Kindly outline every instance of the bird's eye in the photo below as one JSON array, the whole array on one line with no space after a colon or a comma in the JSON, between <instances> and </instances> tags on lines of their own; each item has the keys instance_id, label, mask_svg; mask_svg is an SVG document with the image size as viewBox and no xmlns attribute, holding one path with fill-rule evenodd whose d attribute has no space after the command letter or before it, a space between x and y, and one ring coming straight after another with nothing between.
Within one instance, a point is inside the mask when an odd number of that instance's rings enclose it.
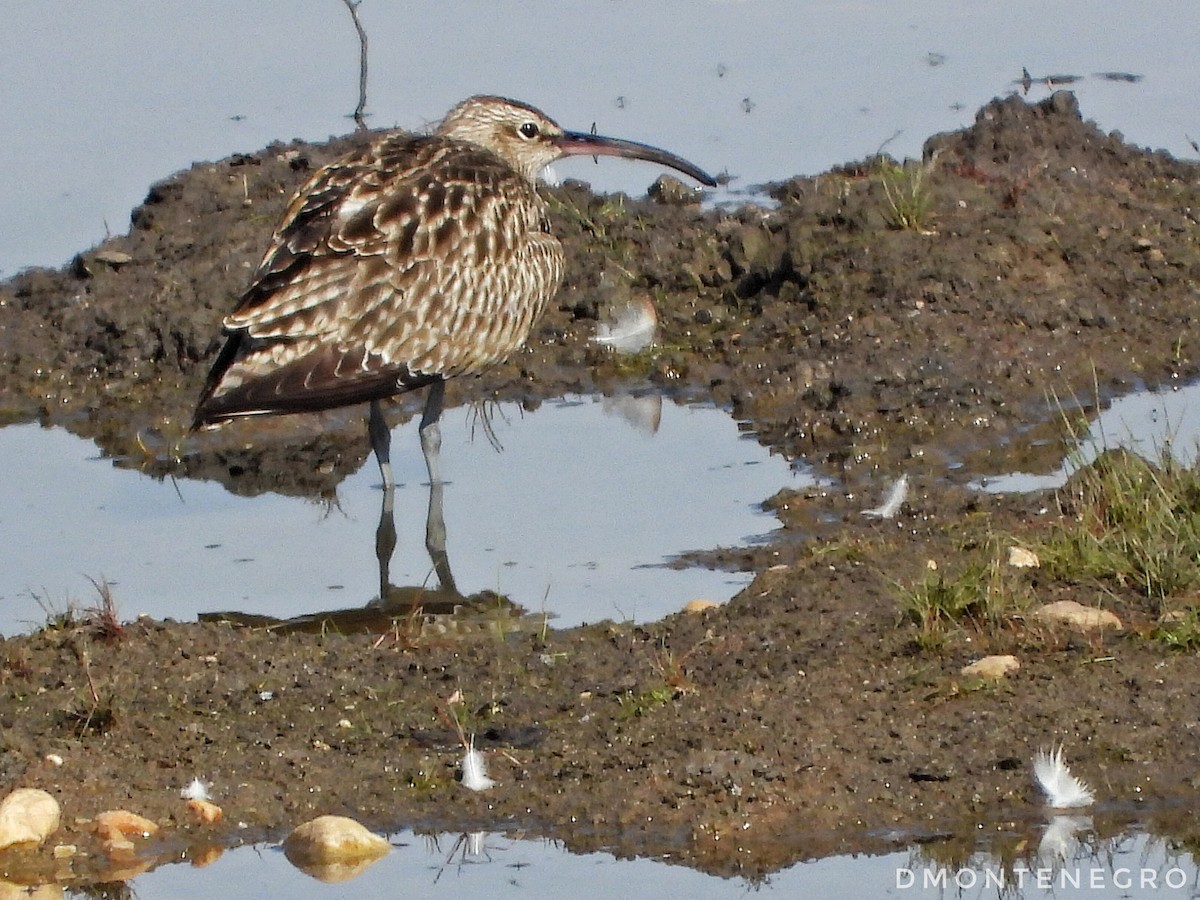
<instances>
[{"instance_id":1,"label":"bird's eye","mask_svg":"<svg viewBox=\"0 0 1200 900\"><path fill-rule=\"evenodd\" d=\"M519 132L521 136L527 139L531 139L536 138L539 134L539 129L536 123L528 120L519 127Z\"/></svg>"}]
</instances>

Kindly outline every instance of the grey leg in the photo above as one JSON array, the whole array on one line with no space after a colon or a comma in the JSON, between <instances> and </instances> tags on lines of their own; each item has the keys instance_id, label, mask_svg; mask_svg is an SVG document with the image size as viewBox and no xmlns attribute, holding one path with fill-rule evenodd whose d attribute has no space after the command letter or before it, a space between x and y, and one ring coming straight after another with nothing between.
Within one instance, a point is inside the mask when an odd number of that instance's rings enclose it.
<instances>
[{"instance_id":1,"label":"grey leg","mask_svg":"<svg viewBox=\"0 0 1200 900\"><path fill-rule=\"evenodd\" d=\"M386 603L389 584L389 567L396 545L397 539L394 521L394 480L390 462L390 431L378 401L371 401L368 423L370 441L378 463L383 484L383 495L380 518L376 533L376 553L379 566L381 603Z\"/></svg>"},{"instance_id":2,"label":"grey leg","mask_svg":"<svg viewBox=\"0 0 1200 900\"><path fill-rule=\"evenodd\" d=\"M446 529L443 512L443 499L444 481L433 481L429 487L429 506L427 511L426 544L441 589L457 595L458 591L450 566L446 549Z\"/></svg>"},{"instance_id":3,"label":"grey leg","mask_svg":"<svg viewBox=\"0 0 1200 900\"><path fill-rule=\"evenodd\" d=\"M432 561L442 589L458 593L450 568L446 548L446 530L443 512L443 494L444 484L440 470L440 452L441 440L439 419L443 408L444 382L439 381L430 385L420 426L421 444L429 475L430 489L426 528L426 546Z\"/></svg>"},{"instance_id":4,"label":"grey leg","mask_svg":"<svg viewBox=\"0 0 1200 900\"><path fill-rule=\"evenodd\" d=\"M376 554L379 568L380 590L380 602L386 606L390 582L389 574L390 562L397 544L397 536L394 520L394 486L385 487L379 522L376 533Z\"/></svg>"},{"instance_id":5,"label":"grey leg","mask_svg":"<svg viewBox=\"0 0 1200 900\"><path fill-rule=\"evenodd\" d=\"M384 417L378 401L371 401L368 425L370 441L378 463L385 492L394 489L394 482L390 460L390 430Z\"/></svg>"},{"instance_id":6,"label":"grey leg","mask_svg":"<svg viewBox=\"0 0 1200 900\"><path fill-rule=\"evenodd\" d=\"M424 410L419 429L422 448L431 484L441 481L439 457L441 442L440 425L439 420L443 408L444 390L444 381L436 381L429 386Z\"/></svg>"}]
</instances>

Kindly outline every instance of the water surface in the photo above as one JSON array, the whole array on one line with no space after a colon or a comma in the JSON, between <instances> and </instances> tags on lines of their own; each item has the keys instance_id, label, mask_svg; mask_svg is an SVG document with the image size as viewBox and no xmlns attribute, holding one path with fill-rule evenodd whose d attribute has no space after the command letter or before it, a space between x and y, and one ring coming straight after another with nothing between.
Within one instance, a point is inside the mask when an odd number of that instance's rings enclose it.
<instances>
[{"instance_id":1,"label":"water surface","mask_svg":"<svg viewBox=\"0 0 1200 900\"><path fill-rule=\"evenodd\" d=\"M807 479L742 432L731 418L716 408L662 403L657 431L632 423L599 398L573 398L526 412L505 404L491 420L502 451L492 446L463 407L444 413L442 458L448 555L460 592L495 591L563 626L609 618L648 621L678 610L691 599L726 600L750 579L746 574L666 566L678 553L741 544L766 536L779 524L758 503L781 488L803 485ZM335 609L361 607L380 594L375 539L382 495L373 457L340 485L335 505L276 495L236 497L214 482L159 481L98 458L95 446L63 430L26 425L0 429L0 459L9 460L0 486L0 633L11 633L45 621L47 612L95 604L96 592L89 580L110 582L123 619L143 613L191 621L201 612L229 610L284 618ZM398 547L389 571L395 585L437 585L425 544L427 477L414 421L393 431Z\"/></svg>"}]
</instances>

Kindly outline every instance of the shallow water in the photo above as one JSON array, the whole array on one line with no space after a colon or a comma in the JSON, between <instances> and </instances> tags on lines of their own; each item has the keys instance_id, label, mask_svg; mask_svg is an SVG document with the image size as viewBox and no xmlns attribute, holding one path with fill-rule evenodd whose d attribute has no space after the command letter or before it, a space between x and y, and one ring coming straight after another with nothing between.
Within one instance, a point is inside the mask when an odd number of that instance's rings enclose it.
<instances>
[{"instance_id":1,"label":"shallow water","mask_svg":"<svg viewBox=\"0 0 1200 900\"><path fill-rule=\"evenodd\" d=\"M495 591L562 626L608 618L647 621L678 610L691 599L726 600L750 579L744 574L663 565L679 553L738 544L769 534L778 524L756 504L781 488L802 486L808 479L743 433L725 413L708 406L681 406L664 401L656 431L627 421L628 407L576 397L526 412L505 404L492 419L500 452L483 435L466 409L448 410L442 420L447 552L460 592ZM9 460L0 486L0 631L10 634L46 620L47 612L95 604L98 595L88 580L109 581L123 619L142 614L186 620L217 610L285 617L364 605L380 594L375 538L382 494L373 457L339 486L336 506L276 495L242 498L211 482L160 482L97 457L95 446L60 429L23 425L0 429L0 459ZM395 518L400 542L389 572L394 585L436 584L425 547L426 477L414 420L393 432L393 458L398 483ZM658 397L638 401L653 412L660 409Z\"/></svg>"},{"instance_id":2,"label":"shallow water","mask_svg":"<svg viewBox=\"0 0 1200 900\"><path fill-rule=\"evenodd\" d=\"M502 93L539 105L565 125L660 144L715 172L732 174L734 191L868 156L883 147L897 157L917 157L927 136L966 125L990 98L1021 90L1022 66L1034 77L1073 74L1084 115L1138 143L1191 157L1200 70L1194 63L1194 36L1200 32L1200 5L1191 0L1164 0L1148 16L1143 6L1120 0L1015 0L1002 4L965 4L956 0L914 0L901 6L839 0L666 0L637 5L589 0L539 0L500 7L486 0L420 5L366 1L359 9L371 43L368 108L373 127L422 127L474 92ZM0 181L0 276L30 265L59 265L109 232L122 233L150 183L198 160L257 150L274 140L320 140L352 129L347 116L357 102L358 46L348 14L337 0L217 0L197 5L128 0L97 4L42 0L7 6L1 31L0 171L21 173ZM658 174L653 167L614 161L577 160L562 166L560 175L590 180L598 189L641 192ZM1138 76L1134 83L1103 77L1103 72ZM1051 89L1036 83L1028 96L1043 98Z\"/></svg>"},{"instance_id":3,"label":"shallow water","mask_svg":"<svg viewBox=\"0 0 1200 900\"><path fill-rule=\"evenodd\" d=\"M1074 472L1091 462L1103 451L1124 448L1155 463L1167 452L1177 461L1188 466L1195 465L1200 447L1200 382L1158 391L1139 390L1115 399L1103 412L1092 420L1086 432L1079 436L1078 447L1052 472L1013 472L988 475L975 479L972 486L990 493L1027 492L1061 487Z\"/></svg>"},{"instance_id":4,"label":"shallow water","mask_svg":"<svg viewBox=\"0 0 1200 900\"><path fill-rule=\"evenodd\" d=\"M758 881L710 876L663 859L619 859L606 852L573 855L554 842L515 839L495 834L421 836L408 831L389 836L394 850L352 880L338 885L323 884L291 866L277 847L243 847L228 853L206 868L166 865L132 880L132 889L140 899L260 896L266 885L270 895L300 899L339 896L394 898L401 883L406 897L454 897L463 900L486 897L556 898L580 896L579 886L587 883L589 896L741 898L748 896L787 897L996 897L1014 897L1099 898L1192 897L1198 881L1197 862L1189 853L1173 851L1165 841L1139 833L1100 841L1083 830L1065 855L1037 858L1007 867L989 853L980 852L961 862L945 865L936 862L937 846L878 855L837 856L799 863Z\"/></svg>"}]
</instances>

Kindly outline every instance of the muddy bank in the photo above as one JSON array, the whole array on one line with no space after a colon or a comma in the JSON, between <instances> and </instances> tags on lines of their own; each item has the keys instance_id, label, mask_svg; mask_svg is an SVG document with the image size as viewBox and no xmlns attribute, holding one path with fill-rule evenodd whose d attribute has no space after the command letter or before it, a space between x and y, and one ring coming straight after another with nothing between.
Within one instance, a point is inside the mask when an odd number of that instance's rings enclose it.
<instances>
[{"instance_id":1,"label":"muddy bank","mask_svg":"<svg viewBox=\"0 0 1200 900\"><path fill-rule=\"evenodd\" d=\"M1196 802L1199 659L1143 640L1154 614L1132 589L1108 598L1130 627L1118 634L1084 638L1044 626L956 632L942 648L924 648L898 610L896 585L916 580L929 560L953 561L972 536L1045 528L1048 498L996 499L961 490L947 464L973 453L999 454L1033 424L1056 422L1052 397L1080 396L1087 405L1124 386L1195 376L1200 169L1129 145L1083 121L1069 93L1035 105L1011 98L984 107L971 129L929 139L926 165L855 164L772 188L777 207L708 212L695 205L595 196L576 184L552 191L554 226L568 248L568 282L525 352L477 381L452 385L448 395L538 402L565 393L647 388L727 405L767 446L838 475L851 491L882 474L908 473L914 489L898 521L864 521L859 498L817 492L773 498L785 532L771 545L713 555L757 576L726 608L637 627L610 623L566 632L438 634L401 620L387 636L285 634L219 625L132 623L112 635L81 624L0 643L0 786L39 785L62 797L68 832L87 848L85 819L106 806L123 805L171 824L163 851L272 835L317 812L351 813L373 826L529 828L583 847L670 854L711 871L763 874L802 857L904 844L912 835L989 833L1015 846L1041 819L1027 764L1038 747L1065 740L1074 765L1107 800L1096 816L1101 830L1135 817L1195 840L1173 812ZM290 192L348 142L327 146L282 146L195 168L153 187L127 234L85 253L66 271L26 271L0 287L0 417L63 424L147 472L218 479L234 490L327 493L368 454L359 411L240 424L180 442L219 332ZM615 358L588 341L607 309L644 294L656 303L662 346L638 358ZM501 787L476 796L455 781L458 748L445 705L460 690ZM234 828L200 828L183 816L177 791L196 775L210 781ZM964 686L959 667L987 652L1016 652L1023 668L1000 686ZM1043 598L1095 602L1096 586L1046 580L1036 586ZM399 402L392 417L410 415L417 401ZM54 867L47 851L29 864ZM1060 440L1041 448L1056 461Z\"/></svg>"},{"instance_id":2,"label":"muddy bank","mask_svg":"<svg viewBox=\"0 0 1200 900\"><path fill-rule=\"evenodd\" d=\"M1157 382L1194 373L1197 339L1189 327L1200 257L1195 245L1194 166L1138 150L1082 121L1070 93L1031 106L1013 97L984 108L972 130L930 138L920 191L926 211L915 228L894 228L895 205L875 166L866 162L772 188L778 208L705 213L697 206L595 196L578 184L552 191L553 226L568 248L567 284L525 351L481 379L450 385L450 400L498 398L535 402L564 393L647 387L727 405L773 449L823 465L893 465L913 448L994 445L1027 423L1049 392L1093 398L1093 375L1103 394L1138 381ZM105 450L156 471L219 478L236 489L320 491L367 455L359 411L238 426L179 443L205 372L219 344L219 320L235 303L287 198L314 168L347 149L350 138L322 146L280 146L197 167L154 186L132 217L131 232L83 254L66 271L28 270L0 287L3 417L10 422L35 417L97 439ZM619 358L589 343L597 318L635 294L650 296L659 311L661 348L639 359ZM396 418L409 414L416 400L397 403Z\"/></svg>"}]
</instances>

